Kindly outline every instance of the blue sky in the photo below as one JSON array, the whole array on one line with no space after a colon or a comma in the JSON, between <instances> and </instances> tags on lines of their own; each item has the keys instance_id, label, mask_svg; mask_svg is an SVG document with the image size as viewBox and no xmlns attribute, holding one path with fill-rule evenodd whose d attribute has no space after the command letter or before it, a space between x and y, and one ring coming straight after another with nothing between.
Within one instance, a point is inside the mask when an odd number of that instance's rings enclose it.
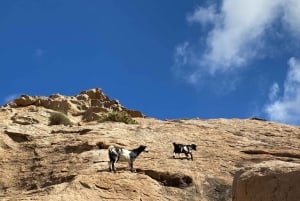
<instances>
[{"instance_id":1,"label":"blue sky","mask_svg":"<svg viewBox=\"0 0 300 201\"><path fill-rule=\"evenodd\" d=\"M253 116L300 126L300 0L220 0L216 1L208 0L190 1L174 0L154 1L126 0L119 1L109 0L98 1L68 0L53 0L37 1L14 0L16 1L0 1L0 49L1 83L0 100L1 105L22 94L47 96L56 93L73 96L83 90L99 87L113 99L117 99L126 107L142 111L146 115L161 119L184 118L198 117L203 119L216 118L247 118Z\"/></svg>"}]
</instances>

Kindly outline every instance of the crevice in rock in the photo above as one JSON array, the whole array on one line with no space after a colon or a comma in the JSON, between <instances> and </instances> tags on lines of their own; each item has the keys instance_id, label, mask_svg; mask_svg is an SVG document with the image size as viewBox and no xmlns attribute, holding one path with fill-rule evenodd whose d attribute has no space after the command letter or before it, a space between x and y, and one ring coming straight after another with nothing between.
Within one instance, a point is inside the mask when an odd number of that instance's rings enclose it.
<instances>
[{"instance_id":1,"label":"crevice in rock","mask_svg":"<svg viewBox=\"0 0 300 201\"><path fill-rule=\"evenodd\" d=\"M109 149L107 148L111 145L106 144L103 142L97 142L96 145L91 145L87 143L89 142L84 142L84 143L73 145L69 145L64 148L65 153L69 154L70 153L75 153L79 154L83 152L89 151L95 149Z\"/></svg>"},{"instance_id":2,"label":"crevice in rock","mask_svg":"<svg viewBox=\"0 0 300 201\"><path fill-rule=\"evenodd\" d=\"M87 134L89 132L93 130L91 129L86 129L70 130L65 130L59 129L61 130L52 130L51 133L54 134L59 133L66 134L77 133L81 135Z\"/></svg>"},{"instance_id":3,"label":"crevice in rock","mask_svg":"<svg viewBox=\"0 0 300 201\"><path fill-rule=\"evenodd\" d=\"M66 154L67 153L78 153L78 154L83 152L92 150L93 149L97 148L97 146L88 144L88 142L83 142L85 143L74 145L69 145L64 148Z\"/></svg>"},{"instance_id":4,"label":"crevice in rock","mask_svg":"<svg viewBox=\"0 0 300 201\"><path fill-rule=\"evenodd\" d=\"M97 189L105 190L109 190L110 188L109 187L105 187L95 184L95 187L99 188Z\"/></svg>"},{"instance_id":5,"label":"crevice in rock","mask_svg":"<svg viewBox=\"0 0 300 201\"><path fill-rule=\"evenodd\" d=\"M26 134L18 133L14 132L10 132L6 130L5 129L5 133L14 141L20 143L24 142L29 141L31 140L29 136Z\"/></svg>"},{"instance_id":6,"label":"crevice in rock","mask_svg":"<svg viewBox=\"0 0 300 201\"><path fill-rule=\"evenodd\" d=\"M278 157L282 157L295 158L300 159L300 153L297 153L285 151L272 151L256 150L244 150L240 152L242 152L250 155L265 154L266 154Z\"/></svg>"},{"instance_id":7,"label":"crevice in rock","mask_svg":"<svg viewBox=\"0 0 300 201\"><path fill-rule=\"evenodd\" d=\"M100 142L96 143L96 144L99 149L108 149L110 145L106 144L103 142Z\"/></svg>"},{"instance_id":8,"label":"crevice in rock","mask_svg":"<svg viewBox=\"0 0 300 201\"><path fill-rule=\"evenodd\" d=\"M264 121L268 121L267 120L262 118L256 117L251 117L250 120Z\"/></svg>"},{"instance_id":9,"label":"crevice in rock","mask_svg":"<svg viewBox=\"0 0 300 201\"><path fill-rule=\"evenodd\" d=\"M140 173L144 174L148 176L157 181L165 186L167 186L179 188L185 188L190 186L193 184L193 180L190 176L180 173L161 172L153 170L145 170L137 169L137 172Z\"/></svg>"},{"instance_id":10,"label":"crevice in rock","mask_svg":"<svg viewBox=\"0 0 300 201\"><path fill-rule=\"evenodd\" d=\"M84 182L80 181L79 182L82 186L86 188L91 189L90 185Z\"/></svg>"}]
</instances>

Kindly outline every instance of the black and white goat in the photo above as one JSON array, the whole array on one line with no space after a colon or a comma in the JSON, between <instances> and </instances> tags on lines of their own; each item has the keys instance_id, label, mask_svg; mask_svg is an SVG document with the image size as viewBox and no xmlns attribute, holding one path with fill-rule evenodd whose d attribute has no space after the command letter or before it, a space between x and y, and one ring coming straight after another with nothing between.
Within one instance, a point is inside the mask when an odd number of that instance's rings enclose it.
<instances>
[{"instance_id":1,"label":"black and white goat","mask_svg":"<svg viewBox=\"0 0 300 201\"><path fill-rule=\"evenodd\" d=\"M133 172L133 163L136 158L143 152L149 152L146 150L146 146L142 145L141 144L138 148L131 150L129 150L122 148L111 146L108 148L109 162L109 171L117 172L116 171L115 165L118 161L123 162L127 162L129 163L130 171Z\"/></svg>"},{"instance_id":2,"label":"black and white goat","mask_svg":"<svg viewBox=\"0 0 300 201\"><path fill-rule=\"evenodd\" d=\"M194 144L190 144L186 145L182 144L178 144L174 142L173 143L174 149L173 154L173 158L175 158L175 155L178 154L179 154L179 157L181 153L184 153L186 156L188 160L189 158L188 156L190 155L191 160L193 160L192 150L196 150L196 147L198 147Z\"/></svg>"}]
</instances>

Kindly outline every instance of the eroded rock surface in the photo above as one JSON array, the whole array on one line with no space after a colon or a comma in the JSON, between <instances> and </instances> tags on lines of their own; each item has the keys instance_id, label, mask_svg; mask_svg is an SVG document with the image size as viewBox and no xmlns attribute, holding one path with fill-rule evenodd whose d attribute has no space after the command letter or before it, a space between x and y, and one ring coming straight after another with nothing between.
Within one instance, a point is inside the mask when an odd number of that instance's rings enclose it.
<instances>
[{"instance_id":1,"label":"eroded rock surface","mask_svg":"<svg viewBox=\"0 0 300 201\"><path fill-rule=\"evenodd\" d=\"M300 197L299 182L300 184L300 164L296 163L285 162L276 160L274 161L272 160L256 164L239 171L236 175L234 179L233 188L233 201L259 201L257 200L270 201L278 200L283 201L298 201Z\"/></svg>"},{"instance_id":2,"label":"eroded rock surface","mask_svg":"<svg viewBox=\"0 0 300 201\"><path fill-rule=\"evenodd\" d=\"M103 92L99 87L94 89L86 90L81 92L77 95L73 96L66 96L59 94L53 94L48 97L42 96L36 96L22 95L18 98L17 98L12 102L6 104L5 107L8 108L18 108L22 107L31 106L42 107L74 116L81 116L83 121L94 121L100 118L102 114L112 111L125 111L133 117L145 117L140 111L135 110L131 110L122 106L118 100L112 100L106 95Z\"/></svg>"},{"instance_id":3,"label":"eroded rock surface","mask_svg":"<svg viewBox=\"0 0 300 201\"><path fill-rule=\"evenodd\" d=\"M126 124L118 122L106 122L102 123L82 121L86 111L92 107L106 107L110 98L95 89L86 91L72 98L59 95L54 95L47 98L57 100L66 99L66 105L71 104L68 110L67 115L74 122L74 126L65 126L61 125L49 126L49 114L57 108L46 107L40 97L33 101L30 97L25 98L26 102L13 102L0 110L0 200L92 200L184 200L227 201L232 200L231 193L235 195L234 199L243 194L243 184L257 185L267 181L278 183L271 178L276 178L275 173L262 175L258 172L254 171L247 177L239 171L258 164L260 172L265 167L271 169L274 160L279 161L283 169L291 164L299 164L300 131L299 127L254 119L219 119L203 120L199 119L181 120L159 120L151 118L135 118L138 124ZM117 163L117 173L108 173L108 159L107 148L112 145L133 149L142 144L147 145L149 152L141 154L134 163L135 173L130 172L127 163ZM197 144L197 151L193 152L194 160L186 160L182 155L181 159L172 159L173 142ZM296 171L287 171L278 178L284 180L281 187L274 185L271 189L285 188L285 181L290 189L295 188L293 184L299 181L299 175ZM237 184L232 191L233 178L237 173L240 174ZM118 101L112 101L113 106L124 110ZM248 193L258 191L264 188L255 187L249 189ZM269 188L265 190L266 194L273 195ZM243 197L244 201L258 199Z\"/></svg>"}]
</instances>

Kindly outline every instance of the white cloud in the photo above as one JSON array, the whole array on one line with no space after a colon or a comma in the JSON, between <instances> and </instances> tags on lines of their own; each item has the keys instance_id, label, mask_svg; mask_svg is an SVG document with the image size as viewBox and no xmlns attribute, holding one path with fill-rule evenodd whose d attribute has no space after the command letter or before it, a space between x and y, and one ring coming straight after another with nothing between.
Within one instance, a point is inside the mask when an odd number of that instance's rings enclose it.
<instances>
[{"instance_id":1,"label":"white cloud","mask_svg":"<svg viewBox=\"0 0 300 201\"><path fill-rule=\"evenodd\" d=\"M278 97L277 99L271 100L271 103L266 106L265 110L267 114L271 120L294 124L300 124L300 61L294 58L290 58L288 64L289 64L289 68L286 79L284 85L284 89L282 97ZM271 89L272 92L272 86Z\"/></svg>"},{"instance_id":2,"label":"white cloud","mask_svg":"<svg viewBox=\"0 0 300 201\"><path fill-rule=\"evenodd\" d=\"M284 7L285 11L284 12L283 19L284 23L286 23L290 30L294 33L296 37L300 34L300 1L298 0L287 0Z\"/></svg>"},{"instance_id":3,"label":"white cloud","mask_svg":"<svg viewBox=\"0 0 300 201\"><path fill-rule=\"evenodd\" d=\"M219 70L226 71L235 68L247 63L247 60L255 56L263 40L263 35L277 15L280 2L280 0L250 0L244 1L224 0L222 10L221 12L223 17L221 22L217 22L215 27L212 31L207 39L207 51L203 58L206 64L210 64L212 73Z\"/></svg>"},{"instance_id":4,"label":"white cloud","mask_svg":"<svg viewBox=\"0 0 300 201\"><path fill-rule=\"evenodd\" d=\"M175 50L175 62L176 66L186 65L187 64L188 56L187 50L189 45L189 43L188 42L184 42L184 43L177 46Z\"/></svg>"},{"instance_id":5,"label":"white cloud","mask_svg":"<svg viewBox=\"0 0 300 201\"><path fill-rule=\"evenodd\" d=\"M212 4L206 7L197 7L192 14L187 15L187 23L199 24L204 27L204 34L199 34L200 40L206 41L202 44L200 43L185 42L190 45L185 46L185 51L181 54L175 54L175 61L179 57L184 58L185 62L180 64L175 62L178 70L180 68L184 75L189 74L194 80L201 79L203 74L207 74L210 76L221 75L225 73L230 73L247 66L253 60L263 56L262 51L266 46L275 44L268 44L268 33L275 31L273 25L276 23L284 23L283 28L288 28L291 34L295 36L300 40L300 0L245 0L241 1L233 0L223 0L219 6ZM186 68L187 65L195 67L193 68ZM189 71L184 70L189 69Z\"/></svg>"},{"instance_id":6,"label":"white cloud","mask_svg":"<svg viewBox=\"0 0 300 201\"><path fill-rule=\"evenodd\" d=\"M195 10L193 14L189 14L187 17L187 21L190 23L200 23L201 25L205 25L211 23L213 23L218 19L219 15L217 14L216 5L211 5L207 8L199 7Z\"/></svg>"},{"instance_id":7,"label":"white cloud","mask_svg":"<svg viewBox=\"0 0 300 201\"><path fill-rule=\"evenodd\" d=\"M278 83L273 83L273 84L270 88L269 97L270 101L274 101L278 96L280 89Z\"/></svg>"},{"instance_id":8,"label":"white cloud","mask_svg":"<svg viewBox=\"0 0 300 201\"><path fill-rule=\"evenodd\" d=\"M173 71L175 74L177 76L182 78L186 81L193 84L197 84L196 83L198 79L197 78L201 75L198 75L193 66L196 66L194 65L193 65L196 61L193 60L194 56L193 57L194 52L192 50L191 52L191 47L188 41L183 43L178 45L175 49L175 64L173 67Z\"/></svg>"}]
</instances>

